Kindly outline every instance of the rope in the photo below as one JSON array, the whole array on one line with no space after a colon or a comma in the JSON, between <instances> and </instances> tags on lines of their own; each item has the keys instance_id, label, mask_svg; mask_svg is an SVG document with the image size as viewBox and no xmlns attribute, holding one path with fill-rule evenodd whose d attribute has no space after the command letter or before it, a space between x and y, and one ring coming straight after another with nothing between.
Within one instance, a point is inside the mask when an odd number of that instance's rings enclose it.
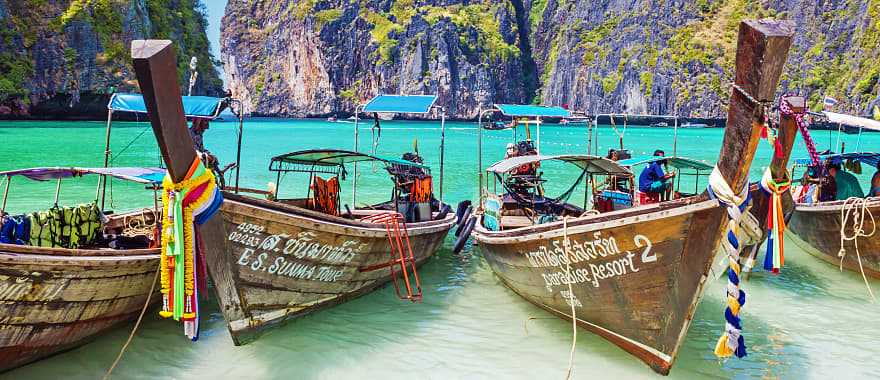
<instances>
[{"instance_id":1,"label":"rope","mask_svg":"<svg viewBox=\"0 0 880 380\"><path fill-rule=\"evenodd\" d=\"M744 339L741 334L742 328L739 316L740 309L745 303L746 294L740 287L740 276L741 270L739 262L740 251L742 246L737 237L737 233L744 214L748 213L751 199L748 182L744 184L743 188L739 194L734 193L716 165L710 176L708 191L710 197L717 200L727 209L728 217L726 232L726 239L721 239L721 244L727 255L728 263L727 307L725 311L726 326L725 331L719 339L715 348L715 354L719 357L727 357L734 355L741 358L747 355Z\"/></svg>"},{"instance_id":2,"label":"rope","mask_svg":"<svg viewBox=\"0 0 880 380\"><path fill-rule=\"evenodd\" d=\"M112 157L109 162L112 164L118 158L138 140L142 136L149 130L151 130L150 125L144 127L140 133L136 137L129 141L130 142L115 155L111 155L110 153L109 149L106 153Z\"/></svg>"},{"instance_id":3,"label":"rope","mask_svg":"<svg viewBox=\"0 0 880 380\"><path fill-rule=\"evenodd\" d=\"M794 118L801 134L809 154L813 166L819 166L821 169L819 155L815 147L815 144L808 130L808 126L806 122L804 113L796 113L788 102L780 100L779 105L779 110L781 114Z\"/></svg>"},{"instance_id":4,"label":"rope","mask_svg":"<svg viewBox=\"0 0 880 380\"><path fill-rule=\"evenodd\" d=\"M769 195L770 199L768 203L767 222L768 233L767 248L763 265L765 270L778 274L781 268L784 264L784 243L783 234L786 227L782 202L782 195L790 189L791 181L787 178L778 182L774 179L769 166L765 171L760 184L763 191Z\"/></svg>"},{"instance_id":5,"label":"rope","mask_svg":"<svg viewBox=\"0 0 880 380\"><path fill-rule=\"evenodd\" d=\"M138 329L144 315L150 304L151 298L155 288L155 285L159 276L161 265L161 259L160 261L160 268L157 268L148 293L147 298L135 324L128 338L122 347L115 360L102 379L107 380L110 378L113 371L120 361L124 353L131 342L135 334Z\"/></svg>"},{"instance_id":6,"label":"rope","mask_svg":"<svg viewBox=\"0 0 880 380\"><path fill-rule=\"evenodd\" d=\"M575 303L575 297L573 293L572 281L570 279L571 273L570 268L572 260L568 259L564 260L566 264L565 271L565 276L568 280L569 303L571 307L571 311L572 329L573 333L568 367L565 379L569 380L572 374L574 362L574 355L576 346L577 334L577 329ZM571 246L567 231L567 223L568 215L563 218L563 245L566 256L571 257Z\"/></svg>"},{"instance_id":7,"label":"rope","mask_svg":"<svg viewBox=\"0 0 880 380\"><path fill-rule=\"evenodd\" d=\"M862 277L871 299L875 302L877 301L873 293L865 274L858 246L858 237L870 237L874 235L876 231L876 222L872 212L868 207L868 200L865 198L851 197L844 202L841 212L840 247L838 254L840 261L840 270L843 270L843 263L846 253L844 246L845 241L852 241L855 248L856 255ZM871 233L866 233L864 228L866 219L870 219L871 229ZM845 231L847 224L852 219L852 235L847 235Z\"/></svg>"}]
</instances>

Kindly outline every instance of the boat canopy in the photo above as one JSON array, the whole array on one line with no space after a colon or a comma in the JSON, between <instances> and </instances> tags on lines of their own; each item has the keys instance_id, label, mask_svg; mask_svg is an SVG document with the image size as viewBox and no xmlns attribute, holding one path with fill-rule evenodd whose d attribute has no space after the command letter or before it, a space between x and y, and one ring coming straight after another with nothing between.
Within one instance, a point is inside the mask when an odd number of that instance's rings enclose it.
<instances>
[{"instance_id":1,"label":"boat canopy","mask_svg":"<svg viewBox=\"0 0 880 380\"><path fill-rule=\"evenodd\" d=\"M377 95L364 106L363 112L390 113L412 113L425 114L430 112L437 98L435 95Z\"/></svg>"},{"instance_id":2,"label":"boat canopy","mask_svg":"<svg viewBox=\"0 0 880 380\"><path fill-rule=\"evenodd\" d=\"M592 174L630 174L630 171L616 162L602 157L583 155L554 155L550 156L542 155L527 155L514 157L503 160L496 163L487 169L487 172L492 172L498 174L502 174L507 173L523 165L538 162L553 160L561 161L571 163Z\"/></svg>"},{"instance_id":3,"label":"boat canopy","mask_svg":"<svg viewBox=\"0 0 880 380\"><path fill-rule=\"evenodd\" d=\"M341 166L351 163L370 161L377 161L385 163L389 165L397 165L425 169L429 169L425 165L398 158L383 157L350 151L343 150L324 149L306 150L293 152L273 157L270 164L270 170L277 171L287 171L281 168L281 164L288 164L310 166Z\"/></svg>"},{"instance_id":4,"label":"boat canopy","mask_svg":"<svg viewBox=\"0 0 880 380\"><path fill-rule=\"evenodd\" d=\"M185 117L196 117L213 119L219 116L220 112L225 108L225 99L205 96L182 96ZM141 113L146 114L147 112L145 104L142 95L138 94L118 93L113 94L108 105L108 110L115 111Z\"/></svg>"},{"instance_id":5,"label":"boat canopy","mask_svg":"<svg viewBox=\"0 0 880 380\"><path fill-rule=\"evenodd\" d=\"M851 153L834 154L820 155L821 162L827 160L842 162L848 160L852 160L862 162L875 168L880 160L880 153L866 152L849 152ZM795 165L804 166L812 165L812 160L808 157L806 158L799 158L795 160Z\"/></svg>"},{"instance_id":6,"label":"boat canopy","mask_svg":"<svg viewBox=\"0 0 880 380\"><path fill-rule=\"evenodd\" d=\"M619 164L628 167L633 167L654 162L666 160L669 166L679 169L690 169L700 171L713 169L713 165L708 164L704 162L692 159L680 157L648 156L641 157L635 157L628 159L618 161Z\"/></svg>"},{"instance_id":7,"label":"boat canopy","mask_svg":"<svg viewBox=\"0 0 880 380\"><path fill-rule=\"evenodd\" d=\"M555 106L523 105L507 104L495 104L494 107L500 111L503 115L513 117L551 117L566 118L571 117L571 112L563 108Z\"/></svg>"},{"instance_id":8,"label":"boat canopy","mask_svg":"<svg viewBox=\"0 0 880 380\"><path fill-rule=\"evenodd\" d=\"M821 113L827 118L829 122L834 123L863 128L876 131L880 131L880 121L849 115L825 111Z\"/></svg>"},{"instance_id":9,"label":"boat canopy","mask_svg":"<svg viewBox=\"0 0 880 380\"><path fill-rule=\"evenodd\" d=\"M156 185L161 184L166 172L165 169L160 168L124 167L98 168L62 167L37 167L32 168L13 170L0 172L0 176L23 176L32 180L43 181L75 177L92 174L97 175L107 175L124 180L138 183Z\"/></svg>"}]
</instances>

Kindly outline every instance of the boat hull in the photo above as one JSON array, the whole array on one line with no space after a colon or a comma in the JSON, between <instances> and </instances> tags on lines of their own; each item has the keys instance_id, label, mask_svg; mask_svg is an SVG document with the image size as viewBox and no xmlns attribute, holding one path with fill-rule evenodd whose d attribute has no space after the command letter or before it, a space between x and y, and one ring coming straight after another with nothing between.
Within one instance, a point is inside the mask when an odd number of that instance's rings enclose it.
<instances>
[{"instance_id":1,"label":"boat hull","mask_svg":"<svg viewBox=\"0 0 880 380\"><path fill-rule=\"evenodd\" d=\"M837 266L841 264L838 254L841 247L840 232L842 222L841 213L844 201L834 202L823 202L815 205L797 204L787 227L788 234L797 245L811 255ZM843 262L843 267L851 271L860 272L859 259L856 254L856 247L858 249L865 275L876 278L880 278L880 239L876 236L862 237L857 240L858 248L855 241L845 241L843 247L846 252ZM868 202L868 208L875 217L880 216L880 198L870 198ZM869 234L872 228L870 221L866 221L865 228ZM847 235L852 236L852 226L850 222L846 230Z\"/></svg>"},{"instance_id":2,"label":"boat hull","mask_svg":"<svg viewBox=\"0 0 880 380\"><path fill-rule=\"evenodd\" d=\"M122 251L108 250L76 250L56 248L45 248L0 244L0 371L8 370L83 344L97 335L137 316L144 306L159 264L159 249L139 249ZM159 300L157 293L152 299Z\"/></svg>"},{"instance_id":3,"label":"boat hull","mask_svg":"<svg viewBox=\"0 0 880 380\"><path fill-rule=\"evenodd\" d=\"M647 363L657 372L667 375L689 326L715 256L717 240L725 214L716 201L702 199L679 207L643 207L570 220L566 229L561 222L501 232L489 231L478 225L474 235L487 262L504 284L527 300L565 319L572 319L571 303L574 303L577 321L580 326L601 336ZM563 245L565 234L572 245L569 263L571 276L566 276Z\"/></svg>"},{"instance_id":4,"label":"boat hull","mask_svg":"<svg viewBox=\"0 0 880 380\"><path fill-rule=\"evenodd\" d=\"M321 214L288 205L224 193L226 199L221 209L222 230L223 242L212 242L207 249L209 268L235 345L245 344L255 339L259 333L275 325L365 294L392 280L388 266L375 269L391 260L388 236L384 227ZM444 220L407 224L411 246L417 265L423 263L441 246L448 231L455 223L455 215L448 215Z\"/></svg>"}]
</instances>

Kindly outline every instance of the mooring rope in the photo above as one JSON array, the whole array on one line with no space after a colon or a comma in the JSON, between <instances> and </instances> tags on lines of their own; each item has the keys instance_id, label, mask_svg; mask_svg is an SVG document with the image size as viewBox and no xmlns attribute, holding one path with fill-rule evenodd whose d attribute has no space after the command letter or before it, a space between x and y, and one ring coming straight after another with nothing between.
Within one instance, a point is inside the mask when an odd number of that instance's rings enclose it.
<instances>
[{"instance_id":1,"label":"mooring rope","mask_svg":"<svg viewBox=\"0 0 880 380\"><path fill-rule=\"evenodd\" d=\"M740 278L741 270L739 262L740 251L742 246L737 237L743 215L748 213L751 201L748 182L746 182L739 194L732 189L716 166L709 178L708 192L711 198L717 199L722 206L726 207L728 218L725 235L720 241L728 259L727 307L725 311L726 326L724 332L716 344L715 353L717 357L727 357L734 355L741 358L747 355L744 339L741 335L742 331L741 320L739 316L741 309L745 303L746 294L740 287Z\"/></svg>"},{"instance_id":2,"label":"mooring rope","mask_svg":"<svg viewBox=\"0 0 880 380\"><path fill-rule=\"evenodd\" d=\"M845 241L852 241L855 248L856 255L861 275L870 296L873 302L877 301L867 279L863 266L858 246L858 241L859 237L870 237L874 235L876 231L876 223L872 212L868 207L868 198L849 197L844 203L841 212L840 247L838 254L840 260L839 269L843 270L843 263L846 253L844 246ZM864 228L866 219L870 219L871 229L871 233L866 233ZM851 237L845 232L847 224L850 220L853 231Z\"/></svg>"},{"instance_id":3,"label":"mooring rope","mask_svg":"<svg viewBox=\"0 0 880 380\"><path fill-rule=\"evenodd\" d=\"M110 378L113 371L119 363L127 348L131 342L138 329L144 315L150 304L151 298L155 288L155 285L159 276L161 265L161 257L159 266L155 272L154 278L151 282L151 286L143 307L129 336L109 369L102 379L107 380Z\"/></svg>"},{"instance_id":4,"label":"mooring rope","mask_svg":"<svg viewBox=\"0 0 880 380\"><path fill-rule=\"evenodd\" d=\"M573 369L574 359L574 355L576 347L577 333L577 322L575 306L575 298L572 285L571 276L570 242L567 231L567 224L568 216L563 216L563 246L566 257L565 277L568 283L568 289L569 303L571 307L571 311L572 329L573 333L568 368L566 374L566 380L570 379Z\"/></svg>"}]
</instances>

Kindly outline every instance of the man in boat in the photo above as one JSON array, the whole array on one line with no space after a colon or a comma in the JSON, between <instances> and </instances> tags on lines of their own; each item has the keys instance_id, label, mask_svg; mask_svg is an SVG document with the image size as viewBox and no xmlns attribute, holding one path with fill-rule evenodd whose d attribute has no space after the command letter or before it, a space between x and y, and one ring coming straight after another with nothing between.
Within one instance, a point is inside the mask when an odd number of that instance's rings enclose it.
<instances>
[{"instance_id":1,"label":"man in boat","mask_svg":"<svg viewBox=\"0 0 880 380\"><path fill-rule=\"evenodd\" d=\"M671 199L671 195L672 188L671 183L671 179L675 177L675 172L665 173L661 165L666 163L665 159L652 162L641 171L639 178L639 191L649 194L662 200L667 200ZM654 152L654 156L665 157L664 151L658 149Z\"/></svg>"},{"instance_id":2,"label":"man in boat","mask_svg":"<svg viewBox=\"0 0 880 380\"><path fill-rule=\"evenodd\" d=\"M836 159L828 163L828 172L829 176L833 177L836 189L835 198L837 200L845 200L851 197L865 198L865 196L863 191L860 186L858 179L852 174L841 169L841 160Z\"/></svg>"},{"instance_id":3,"label":"man in boat","mask_svg":"<svg viewBox=\"0 0 880 380\"><path fill-rule=\"evenodd\" d=\"M632 175L627 175L623 176L619 175L609 175L606 179L606 184L611 186L610 190L619 191L632 194L631 186L632 182ZM609 151L606 157L608 159L615 162L620 160L622 152L612 148Z\"/></svg>"},{"instance_id":4,"label":"man in boat","mask_svg":"<svg viewBox=\"0 0 880 380\"><path fill-rule=\"evenodd\" d=\"M205 166L214 172L220 186L225 188L224 170L219 169L219 160L209 151L205 147L203 139L203 133L209 129L209 120L205 118L193 118L189 132L194 144L197 154L200 158Z\"/></svg>"},{"instance_id":5,"label":"man in boat","mask_svg":"<svg viewBox=\"0 0 880 380\"><path fill-rule=\"evenodd\" d=\"M871 187L868 196L871 197L880 197L880 161L877 165L877 170L874 174L871 181Z\"/></svg>"}]
</instances>

